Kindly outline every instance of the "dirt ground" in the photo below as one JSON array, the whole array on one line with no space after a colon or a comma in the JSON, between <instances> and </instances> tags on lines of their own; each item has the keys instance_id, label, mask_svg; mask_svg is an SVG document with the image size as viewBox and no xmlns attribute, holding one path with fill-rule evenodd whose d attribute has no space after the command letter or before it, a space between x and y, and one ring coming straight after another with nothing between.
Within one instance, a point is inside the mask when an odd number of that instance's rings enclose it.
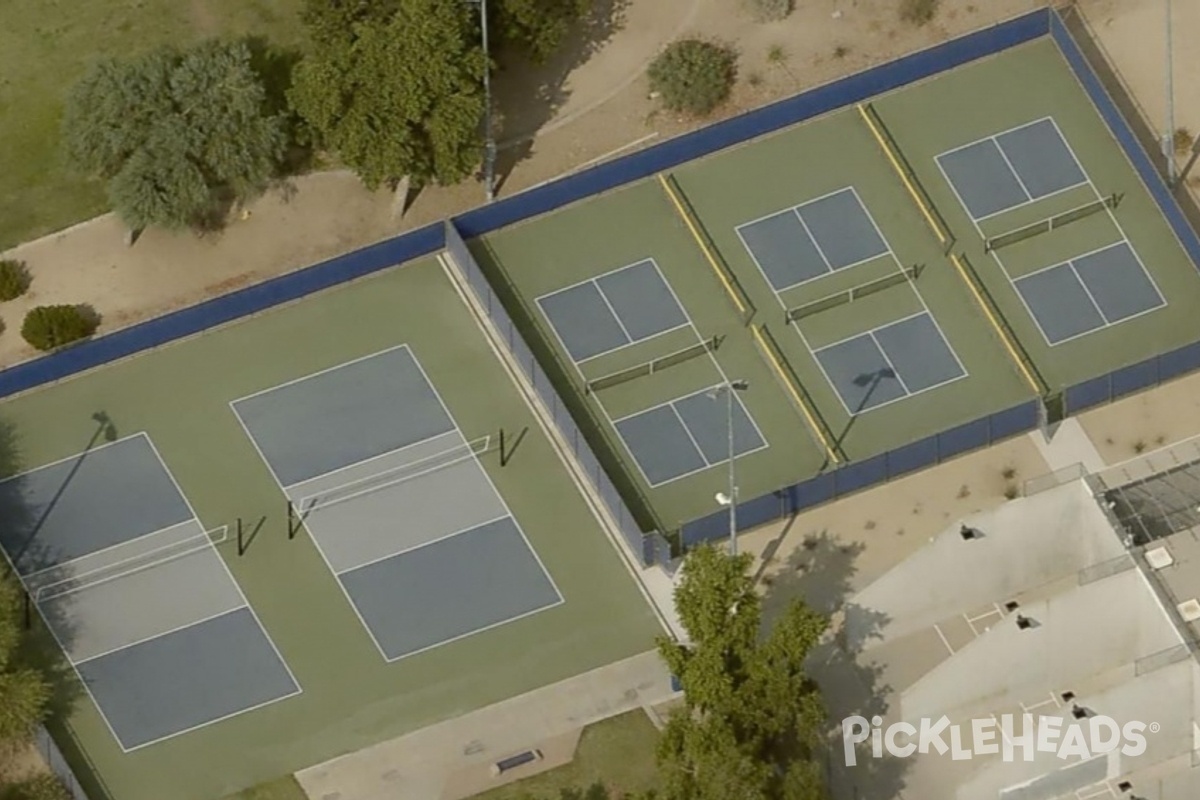
<instances>
[{"instance_id":1,"label":"dirt ground","mask_svg":"<svg viewBox=\"0 0 1200 800\"><path fill-rule=\"evenodd\" d=\"M496 76L496 102L504 132L497 164L502 197L591 163L713 121L677 118L657 111L642 73L663 45L686 33L728 42L739 51L741 79L733 96L717 116L727 116L1039 6L1039 0L944 0L936 21L919 29L899 22L896 0L807 0L784 22L755 23L738 0L599 0L601 8L616 8L615 23L590 26L558 59L542 67L509 66ZM483 201L479 183L426 190L402 220L395 219L389 192L367 193L351 174L334 172L301 177L253 204L249 218L234 220L222 234L199 239L190 234L148 230L133 247L126 247L121 223L107 215L16 248L4 255L26 261L34 279L30 295L0 306L8 334L0 334L0 367L34 357L16 330L31 304L89 302L102 317L101 334L307 265L467 209ZM780 47L782 57L768 61L771 48Z\"/></svg>"}]
</instances>

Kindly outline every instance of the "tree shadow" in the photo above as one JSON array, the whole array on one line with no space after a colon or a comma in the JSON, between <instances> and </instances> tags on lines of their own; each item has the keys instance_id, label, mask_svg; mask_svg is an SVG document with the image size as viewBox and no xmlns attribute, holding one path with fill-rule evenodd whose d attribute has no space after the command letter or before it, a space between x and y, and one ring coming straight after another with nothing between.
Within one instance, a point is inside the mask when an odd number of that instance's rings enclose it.
<instances>
[{"instance_id":1,"label":"tree shadow","mask_svg":"<svg viewBox=\"0 0 1200 800\"><path fill-rule=\"evenodd\" d=\"M495 156L496 190L500 190L516 165L531 156L535 135L550 121L571 95L565 84L571 72L586 62L610 40L613 35L624 28L626 9L633 0L594 0L588 14L575 24L558 51L543 63L535 63L515 47L505 46L493 55L496 66L491 84L494 110L493 132L500 145Z\"/></svg>"},{"instance_id":2,"label":"tree shadow","mask_svg":"<svg viewBox=\"0 0 1200 800\"><path fill-rule=\"evenodd\" d=\"M852 716L887 717L891 687L884 682L883 669L863 651L889 621L885 614L853 605L850 601L856 591L850 581L858 570L856 563L865 546L860 543L842 543L826 530L807 534L799 547L789 554L780 568L762 576L764 625L770 625L793 601L802 600L814 610L832 618L829 634L809 655L807 663L809 674L820 685L828 716L826 776L831 799L838 800L902 797L908 762L889 756L873 758L869 740L856 748L856 765L848 766L841 733L842 720Z\"/></svg>"}]
</instances>

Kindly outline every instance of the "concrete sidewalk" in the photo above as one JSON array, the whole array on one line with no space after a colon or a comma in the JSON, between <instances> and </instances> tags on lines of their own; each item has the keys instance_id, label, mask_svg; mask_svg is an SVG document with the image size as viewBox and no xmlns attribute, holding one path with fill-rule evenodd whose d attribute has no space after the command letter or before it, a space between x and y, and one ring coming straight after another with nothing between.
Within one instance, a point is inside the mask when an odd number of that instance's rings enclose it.
<instances>
[{"instance_id":1,"label":"concrete sidewalk","mask_svg":"<svg viewBox=\"0 0 1200 800\"><path fill-rule=\"evenodd\" d=\"M645 706L654 706L671 698L670 676L656 652L650 651L374 746L296 773L301 788L314 800L439 800L450 777L461 770L479 767L569 733L597 721Z\"/></svg>"}]
</instances>

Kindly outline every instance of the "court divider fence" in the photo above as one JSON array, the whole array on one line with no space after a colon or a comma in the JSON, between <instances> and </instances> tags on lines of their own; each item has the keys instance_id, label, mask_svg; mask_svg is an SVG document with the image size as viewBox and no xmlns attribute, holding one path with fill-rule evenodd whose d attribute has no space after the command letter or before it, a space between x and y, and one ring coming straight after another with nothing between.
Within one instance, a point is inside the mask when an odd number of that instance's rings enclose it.
<instances>
[{"instance_id":1,"label":"court divider fence","mask_svg":"<svg viewBox=\"0 0 1200 800\"><path fill-rule=\"evenodd\" d=\"M955 427L862 461L849 463L783 489L739 503L736 510L739 530L745 530L793 515L811 507L823 504L935 465L963 454L1036 429L1039 423L1040 398L1019 405ZM728 536L728 511L723 509L700 519L684 524L680 531L681 544L685 549L707 541L719 540Z\"/></svg>"},{"instance_id":2,"label":"court divider fence","mask_svg":"<svg viewBox=\"0 0 1200 800\"><path fill-rule=\"evenodd\" d=\"M670 561L671 547L659 532L644 533L633 514L607 474L573 418L566 403L560 396L501 302L452 221L445 224L445 247L465 278L468 288L490 319L502 343L540 399L562 439L568 444L576 461L589 480L594 494L600 498L624 539L645 567Z\"/></svg>"}]
</instances>

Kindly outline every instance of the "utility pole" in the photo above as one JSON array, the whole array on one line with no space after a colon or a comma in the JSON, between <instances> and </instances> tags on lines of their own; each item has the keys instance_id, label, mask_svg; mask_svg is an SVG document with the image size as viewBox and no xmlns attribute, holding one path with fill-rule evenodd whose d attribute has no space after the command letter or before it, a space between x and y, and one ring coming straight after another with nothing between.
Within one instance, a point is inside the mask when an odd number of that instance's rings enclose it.
<instances>
[{"instance_id":1,"label":"utility pole","mask_svg":"<svg viewBox=\"0 0 1200 800\"><path fill-rule=\"evenodd\" d=\"M1164 0L1165 9L1166 63L1166 129L1164 133L1163 148L1167 166L1167 180L1169 187L1174 188L1178 178L1178 174L1174 143L1175 125L1173 81L1173 47L1172 0Z\"/></svg>"}]
</instances>

